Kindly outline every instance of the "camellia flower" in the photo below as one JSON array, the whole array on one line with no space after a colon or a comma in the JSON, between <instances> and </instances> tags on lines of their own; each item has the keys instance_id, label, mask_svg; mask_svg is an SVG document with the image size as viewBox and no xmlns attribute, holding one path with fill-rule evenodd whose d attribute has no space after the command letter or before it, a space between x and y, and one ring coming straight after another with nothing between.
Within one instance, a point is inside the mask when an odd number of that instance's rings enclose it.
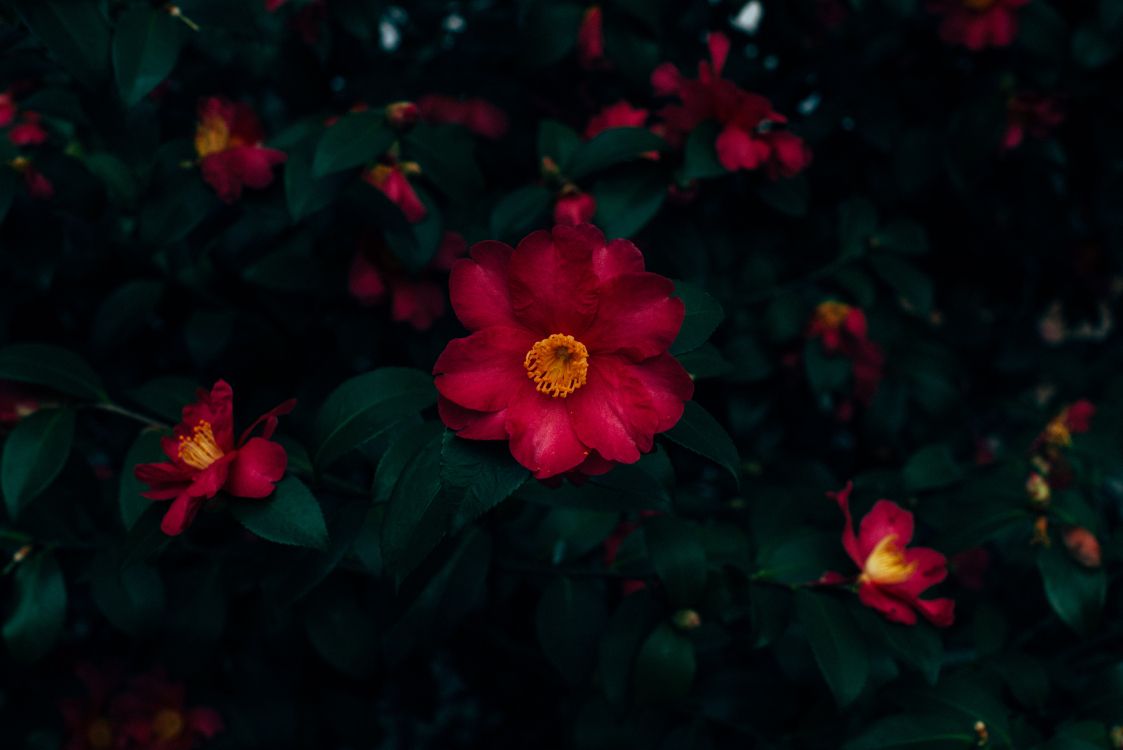
<instances>
[{"instance_id":1,"label":"camellia flower","mask_svg":"<svg viewBox=\"0 0 1123 750\"><path fill-rule=\"evenodd\" d=\"M587 223L591 221L596 212L596 202L592 195L582 192L575 186L571 184L564 187L555 203L554 210L554 220L556 224L574 226Z\"/></svg>"},{"instance_id":2,"label":"camellia flower","mask_svg":"<svg viewBox=\"0 0 1123 750\"><path fill-rule=\"evenodd\" d=\"M361 237L349 274L349 292L361 304L367 306L378 304L389 298L392 318L399 322L407 322L417 330L426 331L445 311L445 297L444 284L431 277L436 274L423 274L416 278L407 275L391 252L379 238L372 236ZM435 255L428 267L429 271L449 272L458 257L465 255L468 246L461 235L451 232L445 232Z\"/></svg>"},{"instance_id":3,"label":"camellia flower","mask_svg":"<svg viewBox=\"0 0 1123 750\"><path fill-rule=\"evenodd\" d=\"M634 107L625 100L621 100L611 105L607 106L589 120L584 133L585 139L591 139L608 129L626 127L644 127L650 112L646 109Z\"/></svg>"},{"instance_id":4,"label":"camellia flower","mask_svg":"<svg viewBox=\"0 0 1123 750\"><path fill-rule=\"evenodd\" d=\"M432 94L421 97L416 103L423 121L434 124L452 124L464 127L476 135L493 140L498 140L506 134L509 126L507 115L497 106L483 99L477 98L458 99L453 97L436 94Z\"/></svg>"},{"instance_id":5,"label":"camellia flower","mask_svg":"<svg viewBox=\"0 0 1123 750\"><path fill-rule=\"evenodd\" d=\"M1007 122L1002 141L1002 149L1007 151L1015 149L1022 144L1027 133L1037 139L1045 138L1064 121L1064 114L1056 98L1027 94L1010 97L1007 106Z\"/></svg>"},{"instance_id":6,"label":"camellia flower","mask_svg":"<svg viewBox=\"0 0 1123 750\"><path fill-rule=\"evenodd\" d=\"M410 183L407 175L420 173L420 168L415 162L402 162L394 164L377 164L362 175L364 180L384 194L387 198L401 209L406 219L411 223L417 223L423 220L429 212Z\"/></svg>"},{"instance_id":7,"label":"camellia flower","mask_svg":"<svg viewBox=\"0 0 1123 750\"><path fill-rule=\"evenodd\" d=\"M909 547L913 534L913 515L889 500L879 500L862 520L858 533L854 532L849 504L853 485L849 483L840 491L827 494L837 501L845 519L842 541L845 551L861 571L857 579L859 598L863 604L879 611L890 621L911 625L917 622L917 611L939 628L950 626L954 619L954 600L947 598L921 600L920 595L947 577L947 561L945 556L929 548Z\"/></svg>"},{"instance_id":8,"label":"camellia flower","mask_svg":"<svg viewBox=\"0 0 1123 750\"><path fill-rule=\"evenodd\" d=\"M709 37L710 60L699 62L697 79L688 79L670 62L657 67L650 78L656 95L677 97L681 104L665 106L659 113L666 126L665 138L674 146L681 146L689 133L705 121L716 120L722 128L715 143L718 160L728 171L751 170L766 167L772 178L797 175L811 163L811 151L801 139L780 127L788 121L784 116L774 111L769 100L757 94L748 92L721 76L730 48L730 41L724 34L712 33Z\"/></svg>"},{"instance_id":9,"label":"camellia flower","mask_svg":"<svg viewBox=\"0 0 1123 750\"><path fill-rule=\"evenodd\" d=\"M409 101L400 101L389 104L385 108L385 114L387 122L393 127L397 129L406 129L412 126L420 119L421 115L418 105Z\"/></svg>"},{"instance_id":10,"label":"camellia flower","mask_svg":"<svg viewBox=\"0 0 1123 750\"><path fill-rule=\"evenodd\" d=\"M592 5L586 9L579 27L576 43L578 62L585 70L592 70L600 67L604 67L606 63L603 24L603 12L599 5Z\"/></svg>"},{"instance_id":11,"label":"camellia flower","mask_svg":"<svg viewBox=\"0 0 1123 750\"><path fill-rule=\"evenodd\" d=\"M264 134L257 116L247 105L216 97L209 97L200 102L198 110L199 119L195 137L195 148L200 161L202 176L224 202L232 203L240 197L244 186L259 189L269 186L273 180L272 167L286 161L286 153L261 146Z\"/></svg>"},{"instance_id":12,"label":"camellia flower","mask_svg":"<svg viewBox=\"0 0 1123 750\"><path fill-rule=\"evenodd\" d=\"M1101 546L1095 535L1087 529L1079 526L1073 526L1065 529L1062 533L1062 538L1066 548L1073 559L1085 567L1094 569L1100 567L1102 563L1102 557Z\"/></svg>"},{"instance_id":13,"label":"camellia flower","mask_svg":"<svg viewBox=\"0 0 1123 750\"><path fill-rule=\"evenodd\" d=\"M600 475L617 463L633 463L652 448L654 435L675 426L693 392L693 380L668 351L682 324L685 309L670 280L644 270L643 255L625 239L608 242L595 226L559 227L529 235L514 250L499 242L480 242L472 248L470 258L456 262L449 282L453 310L472 335L451 341L433 366L441 419L463 439L508 440L514 458L541 480L570 472Z\"/></svg>"},{"instance_id":14,"label":"camellia flower","mask_svg":"<svg viewBox=\"0 0 1123 750\"><path fill-rule=\"evenodd\" d=\"M941 38L948 44L963 45L974 52L990 47L1007 47L1014 41L1017 31L1017 9L1028 4L1030 0L932 0L929 4L930 10L942 16L939 31Z\"/></svg>"},{"instance_id":15,"label":"camellia flower","mask_svg":"<svg viewBox=\"0 0 1123 750\"><path fill-rule=\"evenodd\" d=\"M6 380L0 380L0 428L11 427L40 408L40 399L36 392L24 384Z\"/></svg>"},{"instance_id":16,"label":"camellia flower","mask_svg":"<svg viewBox=\"0 0 1123 750\"><path fill-rule=\"evenodd\" d=\"M6 127L14 121L17 111L17 107L10 91L4 91L0 93L0 127Z\"/></svg>"},{"instance_id":17,"label":"camellia flower","mask_svg":"<svg viewBox=\"0 0 1123 750\"><path fill-rule=\"evenodd\" d=\"M47 133L40 123L42 117L35 111L24 111L20 116L19 122L13 124L8 133L9 139L14 145L19 146L39 145L47 141Z\"/></svg>"},{"instance_id":18,"label":"camellia flower","mask_svg":"<svg viewBox=\"0 0 1123 750\"><path fill-rule=\"evenodd\" d=\"M181 423L174 428L173 436L162 438L162 447L170 462L142 464L135 468L136 477L150 486L144 497L156 500L174 500L162 520L161 529L168 535L178 535L188 527L205 501L222 491L239 498L264 498L272 494L275 485L284 475L287 465L287 454L281 445L269 439L277 427L278 417L293 411L296 401L289 400L262 415L234 441L232 389L224 380L218 380L209 393L201 389L197 393L198 402L184 407ZM263 426L261 437L249 437L259 425Z\"/></svg>"},{"instance_id":19,"label":"camellia flower","mask_svg":"<svg viewBox=\"0 0 1123 750\"><path fill-rule=\"evenodd\" d=\"M113 702L113 712L120 716L119 724L125 747L147 750L191 750L202 740L211 739L225 729L221 714L209 707L188 707L186 701L186 690L183 684L171 682L160 669L132 679L126 691Z\"/></svg>"},{"instance_id":20,"label":"camellia flower","mask_svg":"<svg viewBox=\"0 0 1123 750\"><path fill-rule=\"evenodd\" d=\"M866 317L861 310L837 301L826 301L817 306L806 333L807 337L820 339L826 353L839 354L851 360L855 397L868 405L875 395L883 373L884 357L879 347L868 338Z\"/></svg>"}]
</instances>

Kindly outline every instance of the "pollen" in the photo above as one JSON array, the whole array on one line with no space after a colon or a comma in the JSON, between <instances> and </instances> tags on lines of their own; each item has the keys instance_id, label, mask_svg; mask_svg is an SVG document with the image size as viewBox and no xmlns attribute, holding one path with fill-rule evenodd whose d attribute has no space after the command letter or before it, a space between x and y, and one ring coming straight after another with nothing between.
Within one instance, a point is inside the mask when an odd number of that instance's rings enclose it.
<instances>
[{"instance_id":1,"label":"pollen","mask_svg":"<svg viewBox=\"0 0 1123 750\"><path fill-rule=\"evenodd\" d=\"M232 145L228 123L219 115L209 115L198 123L195 138L195 149L200 158L227 150Z\"/></svg>"},{"instance_id":2,"label":"pollen","mask_svg":"<svg viewBox=\"0 0 1123 750\"><path fill-rule=\"evenodd\" d=\"M845 321L849 314L851 309L849 305L835 301L827 301L819 304L816 309L814 316L815 320L826 328L831 330L838 329Z\"/></svg>"},{"instance_id":3,"label":"pollen","mask_svg":"<svg viewBox=\"0 0 1123 750\"><path fill-rule=\"evenodd\" d=\"M157 713L152 722L153 734L163 743L177 738L182 734L185 727L185 722L182 712L168 708L164 708Z\"/></svg>"},{"instance_id":4,"label":"pollen","mask_svg":"<svg viewBox=\"0 0 1123 750\"><path fill-rule=\"evenodd\" d=\"M178 457L190 467L200 470L205 469L224 456L224 452L216 443L211 423L205 420L200 420L193 429L192 434L179 436Z\"/></svg>"},{"instance_id":5,"label":"pollen","mask_svg":"<svg viewBox=\"0 0 1123 750\"><path fill-rule=\"evenodd\" d=\"M526 355L524 362L528 377L535 382L537 391L555 398L565 398L584 385L587 379L588 365L588 352L586 347L571 335L556 333L534 344Z\"/></svg>"},{"instance_id":6,"label":"pollen","mask_svg":"<svg viewBox=\"0 0 1123 750\"><path fill-rule=\"evenodd\" d=\"M1067 409L1056 418L1049 423L1044 430L1044 439L1047 444L1058 447L1066 447L1072 445L1072 439L1070 430L1067 425Z\"/></svg>"},{"instance_id":7,"label":"pollen","mask_svg":"<svg viewBox=\"0 0 1123 750\"><path fill-rule=\"evenodd\" d=\"M889 534L881 539L868 556L860 579L866 581L878 584L897 584L906 581L913 575L917 568L917 562L907 562L903 549L897 540L897 534Z\"/></svg>"}]
</instances>

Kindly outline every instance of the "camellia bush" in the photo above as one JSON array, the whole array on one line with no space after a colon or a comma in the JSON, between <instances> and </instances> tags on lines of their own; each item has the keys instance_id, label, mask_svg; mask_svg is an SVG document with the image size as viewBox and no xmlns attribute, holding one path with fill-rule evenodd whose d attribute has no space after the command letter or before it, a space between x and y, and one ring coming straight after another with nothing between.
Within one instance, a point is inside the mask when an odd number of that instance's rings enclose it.
<instances>
[{"instance_id":1,"label":"camellia bush","mask_svg":"<svg viewBox=\"0 0 1123 750\"><path fill-rule=\"evenodd\" d=\"M701 748L1104 750L1123 747L1123 339L1116 324L1123 284L1123 2L1112 0L599 0L0 0L0 748L15 750Z\"/></svg>"}]
</instances>

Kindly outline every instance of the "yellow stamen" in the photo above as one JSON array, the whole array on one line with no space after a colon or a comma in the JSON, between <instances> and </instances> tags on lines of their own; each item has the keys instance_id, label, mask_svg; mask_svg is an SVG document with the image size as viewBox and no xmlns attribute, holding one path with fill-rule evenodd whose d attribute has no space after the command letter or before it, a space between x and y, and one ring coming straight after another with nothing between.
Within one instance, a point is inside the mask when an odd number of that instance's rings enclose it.
<instances>
[{"instance_id":1,"label":"yellow stamen","mask_svg":"<svg viewBox=\"0 0 1123 750\"><path fill-rule=\"evenodd\" d=\"M86 737L89 746L95 750L104 750L112 746L113 738L112 727L106 719L102 718L98 718L91 722L88 727Z\"/></svg>"},{"instance_id":2,"label":"yellow stamen","mask_svg":"<svg viewBox=\"0 0 1123 750\"><path fill-rule=\"evenodd\" d=\"M1071 445L1072 441L1071 434L1067 424L1067 410L1065 410L1048 424L1045 429L1043 434L1045 442L1050 445L1058 447L1066 447Z\"/></svg>"},{"instance_id":3,"label":"yellow stamen","mask_svg":"<svg viewBox=\"0 0 1123 750\"><path fill-rule=\"evenodd\" d=\"M901 583L909 579L917 569L917 562L906 562L904 550L898 543L896 534L889 534L880 540L866 559L863 572L860 577L860 581L882 584L894 584Z\"/></svg>"},{"instance_id":4,"label":"yellow stamen","mask_svg":"<svg viewBox=\"0 0 1123 750\"><path fill-rule=\"evenodd\" d=\"M369 182L376 187L380 187L384 185L390 177L393 171L392 167L382 164L377 164L368 171L367 176Z\"/></svg>"},{"instance_id":5,"label":"yellow stamen","mask_svg":"<svg viewBox=\"0 0 1123 750\"><path fill-rule=\"evenodd\" d=\"M168 741L179 737L182 733L185 727L185 723L184 718L181 712L171 709L163 709L157 713L152 723L153 732L160 741Z\"/></svg>"},{"instance_id":6,"label":"yellow stamen","mask_svg":"<svg viewBox=\"0 0 1123 750\"><path fill-rule=\"evenodd\" d=\"M200 158L227 150L232 145L228 123L220 116L214 114L206 117L198 123L195 138L195 146L197 154Z\"/></svg>"},{"instance_id":7,"label":"yellow stamen","mask_svg":"<svg viewBox=\"0 0 1123 750\"><path fill-rule=\"evenodd\" d=\"M1048 520L1046 516L1040 515L1035 520L1033 534L1031 541L1031 545L1038 545L1046 547L1051 547L1051 542L1048 531Z\"/></svg>"},{"instance_id":8,"label":"yellow stamen","mask_svg":"<svg viewBox=\"0 0 1123 750\"><path fill-rule=\"evenodd\" d=\"M1051 489L1047 479L1040 474L1032 471L1026 481L1025 488L1027 495L1032 503L1040 506L1048 503L1051 498Z\"/></svg>"},{"instance_id":9,"label":"yellow stamen","mask_svg":"<svg viewBox=\"0 0 1123 750\"><path fill-rule=\"evenodd\" d=\"M194 428L192 435L182 435L179 439L178 455L182 461L193 468L201 470L205 469L224 456L224 452L216 443L211 423L205 420L201 420Z\"/></svg>"},{"instance_id":10,"label":"yellow stamen","mask_svg":"<svg viewBox=\"0 0 1123 750\"><path fill-rule=\"evenodd\" d=\"M849 315L851 309L849 305L835 301L826 301L818 305L815 311L814 316L815 321L830 329L836 329L840 327Z\"/></svg>"},{"instance_id":11,"label":"yellow stamen","mask_svg":"<svg viewBox=\"0 0 1123 750\"><path fill-rule=\"evenodd\" d=\"M586 347L572 336L558 333L550 336L534 344L525 357L524 364L529 378L535 382L537 391L555 398L564 398L586 384L588 368L588 352Z\"/></svg>"}]
</instances>

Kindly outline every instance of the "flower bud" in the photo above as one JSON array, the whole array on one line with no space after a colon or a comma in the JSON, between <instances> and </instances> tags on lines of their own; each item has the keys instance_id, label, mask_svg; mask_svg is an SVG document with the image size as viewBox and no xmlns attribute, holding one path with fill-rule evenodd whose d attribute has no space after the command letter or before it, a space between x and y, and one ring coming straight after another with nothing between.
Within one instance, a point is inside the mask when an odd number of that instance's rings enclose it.
<instances>
[{"instance_id":1,"label":"flower bud","mask_svg":"<svg viewBox=\"0 0 1123 750\"><path fill-rule=\"evenodd\" d=\"M1069 527L1064 530L1062 536L1065 546L1072 558L1085 567L1090 568L1096 568L1100 567L1102 559L1100 544L1095 536L1088 529L1081 527Z\"/></svg>"},{"instance_id":2,"label":"flower bud","mask_svg":"<svg viewBox=\"0 0 1123 750\"><path fill-rule=\"evenodd\" d=\"M699 613L692 609L681 609L674 614L672 618L672 622L677 629L688 632L696 629L701 626L702 622Z\"/></svg>"},{"instance_id":3,"label":"flower bud","mask_svg":"<svg viewBox=\"0 0 1123 750\"><path fill-rule=\"evenodd\" d=\"M1051 491L1048 481L1040 474L1032 471L1026 481L1025 488L1027 494L1032 504L1039 506L1043 506L1047 505L1051 497Z\"/></svg>"},{"instance_id":4,"label":"flower bud","mask_svg":"<svg viewBox=\"0 0 1123 750\"><path fill-rule=\"evenodd\" d=\"M983 721L979 720L974 724L974 729L976 736L976 746L981 747L987 745L989 741L989 733L986 725Z\"/></svg>"},{"instance_id":5,"label":"flower bud","mask_svg":"<svg viewBox=\"0 0 1123 750\"><path fill-rule=\"evenodd\" d=\"M412 126L417 123L420 117L420 111L418 107L415 103L408 101L400 101L387 105L385 111L386 119L391 126L397 129L405 129Z\"/></svg>"},{"instance_id":6,"label":"flower bud","mask_svg":"<svg viewBox=\"0 0 1123 750\"><path fill-rule=\"evenodd\" d=\"M1048 532L1048 520L1046 516L1040 514L1034 522L1034 529L1033 536L1031 540L1031 545L1038 545L1046 547L1050 547L1051 543Z\"/></svg>"}]
</instances>

